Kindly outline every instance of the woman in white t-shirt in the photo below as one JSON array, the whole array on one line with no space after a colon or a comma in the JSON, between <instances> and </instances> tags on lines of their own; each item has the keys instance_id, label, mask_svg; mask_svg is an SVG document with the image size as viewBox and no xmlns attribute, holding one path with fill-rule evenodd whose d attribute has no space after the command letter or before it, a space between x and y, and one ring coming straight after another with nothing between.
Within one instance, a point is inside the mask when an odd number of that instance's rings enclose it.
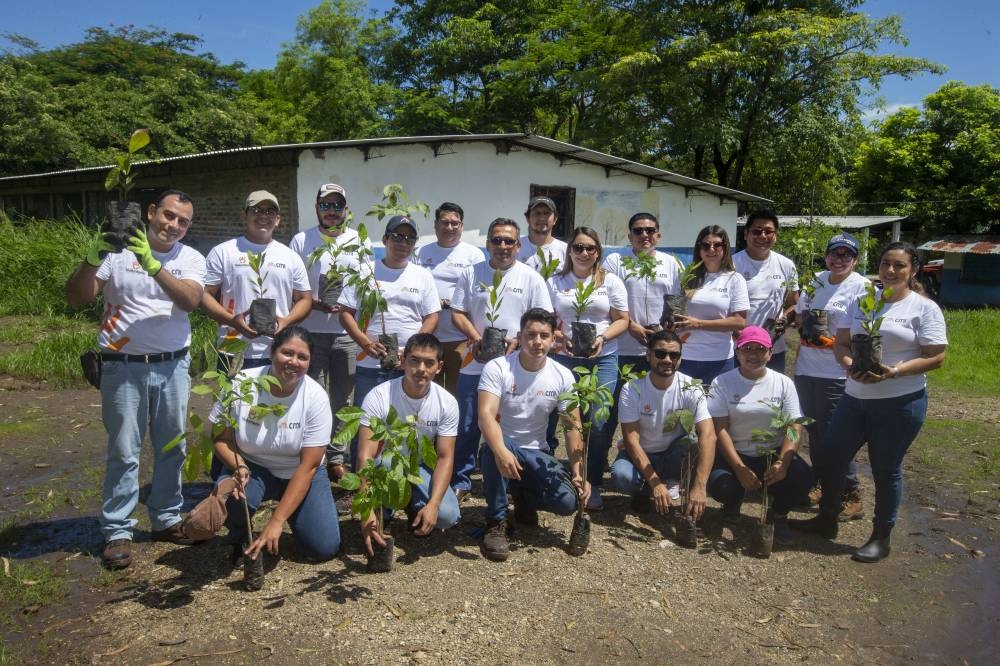
<instances>
[{"instance_id":1,"label":"woman in white t-shirt","mask_svg":"<svg viewBox=\"0 0 1000 666\"><path fill-rule=\"evenodd\" d=\"M776 432L772 440L765 442L754 441L755 431L773 431L771 424L775 406L783 414L794 419L802 416L793 382L790 378L766 366L771 359L773 342L768 332L758 326L747 326L742 331L736 343L740 364L737 368L720 375L713 381L708 400L708 408L714 422L717 438L715 467L709 478L708 493L722 504L723 520L734 522L739 519L741 504L746 493L756 491L766 483L771 502L768 519L773 520L775 542L785 545L794 543L796 539L790 528L787 513L791 508L804 502L812 485L813 475L809 465L796 454L801 436L794 439L787 437L784 431ZM801 426L793 425L794 429L801 435Z\"/></svg>"},{"instance_id":2,"label":"woman in white t-shirt","mask_svg":"<svg viewBox=\"0 0 1000 666\"><path fill-rule=\"evenodd\" d=\"M558 362L571 370L576 367L597 368L598 382L613 391L617 381L618 365L617 360L618 338L628 330L628 296L623 282L619 277L601 268L603 250L598 233L589 227L579 227L574 231L562 270L548 280L549 293L560 327L555 336L559 347L552 357ZM588 452L587 471L592 491L587 503L587 509L597 510L603 506L600 490L613 434L608 418L592 424ZM571 325L574 321L592 324L596 330L596 339L587 356L573 356ZM574 307L577 300L578 285L584 288L594 287L585 307L578 316ZM552 419L549 435L550 450L554 450L555 419Z\"/></svg>"},{"instance_id":3,"label":"woman in white t-shirt","mask_svg":"<svg viewBox=\"0 0 1000 666\"><path fill-rule=\"evenodd\" d=\"M849 463L866 442L875 485L875 501L873 531L868 541L851 556L855 561L876 562L889 556L891 535L902 496L902 459L921 429L927 411L926 372L941 367L945 359L947 340L944 317L938 305L924 296L918 279L920 262L913 244L892 241L880 254L879 271L886 303L877 314L881 319L882 362L880 372L853 372L852 336L862 333L862 315L857 300L852 304L838 327L834 349L835 356L848 375L844 394L834 411L826 436L833 448L822 479L823 489L819 515L812 519L793 522L791 526L832 539L837 536L841 496Z\"/></svg>"},{"instance_id":4,"label":"woman in white t-shirt","mask_svg":"<svg viewBox=\"0 0 1000 666\"><path fill-rule=\"evenodd\" d=\"M244 489L251 516L263 501L272 499L279 501L270 519L259 535L244 552L255 559L263 548L277 556L284 523L288 521L298 544L309 557L321 561L331 559L340 548L339 522L324 461L324 453L331 436L332 415L327 394L319 384L307 375L312 347L309 333L301 326L292 326L278 331L271 348L271 365L244 371L234 381L235 385L245 378L269 377L271 388L260 391L255 387L250 398L235 401L230 407L228 418L222 416L223 404L215 403L210 420L214 423L231 420L236 427L226 426L215 438L215 455L239 482L237 489L227 502L227 526L236 548L247 532L240 488ZM281 407L277 410L260 411L263 405Z\"/></svg>"},{"instance_id":5,"label":"woman in white t-shirt","mask_svg":"<svg viewBox=\"0 0 1000 666\"><path fill-rule=\"evenodd\" d=\"M717 376L735 367L733 333L744 329L750 304L745 279L735 271L728 234L724 228L711 224L700 231L694 244L693 261L702 263L695 270L694 279L684 287L689 293L686 315L675 315L675 330L684 342L684 372L708 385Z\"/></svg>"},{"instance_id":6,"label":"woman in white t-shirt","mask_svg":"<svg viewBox=\"0 0 1000 666\"><path fill-rule=\"evenodd\" d=\"M803 413L816 420L807 426L810 457L817 479L821 478L823 465L829 457L826 433L833 411L845 388L846 373L833 354L834 336L841 325L850 326L844 319L848 307L864 294L869 280L854 271L858 259L859 245L855 237L847 233L834 235L828 242L825 256L826 270L815 274L812 279L812 290L803 290L796 305L796 322L800 329L800 342L796 359L794 380ZM851 460L839 518L842 522L863 517L863 508L855 463ZM819 326L809 325L803 328L802 323L809 311L825 311L827 329L823 332ZM822 484L818 482L810 494L810 504L818 504L822 491Z\"/></svg>"}]
</instances>

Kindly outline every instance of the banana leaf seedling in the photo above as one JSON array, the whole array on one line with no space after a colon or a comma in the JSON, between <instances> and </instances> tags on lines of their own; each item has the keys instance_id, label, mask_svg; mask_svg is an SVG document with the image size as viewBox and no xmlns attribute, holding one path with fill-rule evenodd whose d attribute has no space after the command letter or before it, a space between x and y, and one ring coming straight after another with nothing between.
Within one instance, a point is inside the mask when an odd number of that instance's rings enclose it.
<instances>
[{"instance_id":1,"label":"banana leaf seedling","mask_svg":"<svg viewBox=\"0 0 1000 666\"><path fill-rule=\"evenodd\" d=\"M810 307L814 298L816 288L824 286L817 272L810 276L804 275L800 277L800 297L806 307L803 311L800 332L801 339L815 346L829 346L834 339L829 329L828 310Z\"/></svg>"},{"instance_id":2,"label":"banana leaf seedling","mask_svg":"<svg viewBox=\"0 0 1000 666\"><path fill-rule=\"evenodd\" d=\"M495 269L491 284L480 283L479 288L487 293L487 304L485 316L489 324L484 330L479 346L479 350L476 360L482 363L504 355L507 349L507 344L506 340L507 330L495 327L500 315L500 309L503 299L501 295L503 290L502 285L503 273Z\"/></svg>"},{"instance_id":3,"label":"banana leaf seedling","mask_svg":"<svg viewBox=\"0 0 1000 666\"><path fill-rule=\"evenodd\" d=\"M541 247L537 247L535 255L538 261L538 270L543 279L547 280L557 273L560 267L560 260L556 257L552 256L551 252L547 255Z\"/></svg>"},{"instance_id":4,"label":"banana leaf seedling","mask_svg":"<svg viewBox=\"0 0 1000 666\"><path fill-rule=\"evenodd\" d=\"M320 235L324 243L313 250L308 257L307 264L310 269L317 262L326 258L328 265L327 270L320 273L317 294L319 300L328 307L333 308L337 306L347 276L357 272L355 268L348 263L341 260L357 254L360 248L360 244L356 242L342 244L338 243L338 237ZM351 214L349 213L345 225L350 223Z\"/></svg>"},{"instance_id":5,"label":"banana leaf seedling","mask_svg":"<svg viewBox=\"0 0 1000 666\"><path fill-rule=\"evenodd\" d=\"M678 294L668 294L664 296L663 310L660 323L663 328L671 328L676 322L676 315L686 315L686 308L689 301L693 296L697 288L692 286L697 276L698 269L702 265L702 261L694 262L685 267L681 263L675 256L679 269L679 276L678 281L680 290Z\"/></svg>"},{"instance_id":6,"label":"banana leaf seedling","mask_svg":"<svg viewBox=\"0 0 1000 666\"><path fill-rule=\"evenodd\" d=\"M571 415L578 409L582 423L565 426L564 431L579 429L583 441L582 462L582 475L585 484L587 477L587 463L591 431L595 422L605 421L609 417L612 400L612 388L599 383L597 366L590 369L579 365L573 369L576 380L570 390L558 396L558 400L564 404L563 415ZM586 551L590 541L591 521L585 510L585 503L580 500L571 532L568 547L568 554L581 557Z\"/></svg>"},{"instance_id":7,"label":"banana leaf seedling","mask_svg":"<svg viewBox=\"0 0 1000 666\"><path fill-rule=\"evenodd\" d=\"M861 324L864 333L854 334L851 340L852 358L851 373L861 373L870 372L877 375L882 375L882 342L880 330L884 317L883 311L893 292L891 287L878 291L873 283L867 283L866 288L866 293L859 298L858 304L862 315Z\"/></svg>"},{"instance_id":8,"label":"banana leaf seedling","mask_svg":"<svg viewBox=\"0 0 1000 666\"><path fill-rule=\"evenodd\" d=\"M262 335L273 336L277 328L276 311L276 300L272 298L266 298L267 289L263 284L269 274L265 271L266 265L266 252L256 253L252 251L247 251L247 261L254 276L254 288L255 298L250 304L248 326Z\"/></svg>"},{"instance_id":9,"label":"banana leaf seedling","mask_svg":"<svg viewBox=\"0 0 1000 666\"><path fill-rule=\"evenodd\" d=\"M134 186L136 174L133 170L134 156L150 143L151 136L148 128L134 130L123 152L117 156L116 163L108 172L104 185L106 191L118 190L118 200L107 204L108 219L101 229L102 232L107 233L109 242L119 251L125 248L130 238L130 233L133 228L142 228L142 213L140 203L129 200L129 195Z\"/></svg>"},{"instance_id":10,"label":"banana leaf seedling","mask_svg":"<svg viewBox=\"0 0 1000 666\"><path fill-rule=\"evenodd\" d=\"M592 303L595 290L598 285L592 280L587 284L578 280L574 292L572 306L576 320L570 323L572 342L571 352L573 356L587 358L592 356L594 351L593 347L596 341L596 325L588 322L581 322L580 319Z\"/></svg>"},{"instance_id":11,"label":"banana leaf seedling","mask_svg":"<svg viewBox=\"0 0 1000 666\"><path fill-rule=\"evenodd\" d=\"M649 254L642 254L634 256L622 256L621 261L625 271L625 279L635 278L643 283L643 322L648 322L642 325L650 334L661 329L660 324L652 319L649 312L649 289L658 277L657 271L658 265L655 255Z\"/></svg>"},{"instance_id":12,"label":"banana leaf seedling","mask_svg":"<svg viewBox=\"0 0 1000 666\"><path fill-rule=\"evenodd\" d=\"M698 528L696 522L689 512L689 492L692 481L692 470L694 462L694 454L698 441L693 412L686 408L673 411L664 420L663 433L670 433L679 426L685 433L687 452L684 459L681 477L681 490L683 494L683 500L679 511L674 512L673 521L678 545L687 548L696 548ZM696 392L698 402L707 398L711 387L698 379L694 378L681 386L681 391L691 391Z\"/></svg>"},{"instance_id":13,"label":"banana leaf seedling","mask_svg":"<svg viewBox=\"0 0 1000 666\"><path fill-rule=\"evenodd\" d=\"M805 426L813 423L815 419L808 417L792 417L783 410L784 405L761 401L772 412L768 429L756 429L752 431L751 441L758 444L756 451L757 455L765 459L765 470L769 469L778 455L783 442L787 439L796 444L799 439L799 426ZM774 528L773 512L769 512L769 495L767 483L761 478L762 497L761 512L753 533L750 551L753 555L765 559L770 557L773 547Z\"/></svg>"},{"instance_id":14,"label":"banana leaf seedling","mask_svg":"<svg viewBox=\"0 0 1000 666\"><path fill-rule=\"evenodd\" d=\"M381 443L381 449L377 459L369 459L357 473L347 472L337 483L342 489L355 492L351 510L364 522L368 521L374 512L377 532L387 545L383 548L376 541L372 544L375 554L368 557L367 568L370 573L392 571L394 539L385 527L386 512L404 509L409 505L412 495L412 485L421 484L420 470L421 464L430 469L436 467L437 453L431 438L419 432L414 414L402 419L391 406L385 420L375 417L369 417L373 440ZM336 413L343 427L333 436L333 443L347 444L359 431L363 409L349 405Z\"/></svg>"}]
</instances>

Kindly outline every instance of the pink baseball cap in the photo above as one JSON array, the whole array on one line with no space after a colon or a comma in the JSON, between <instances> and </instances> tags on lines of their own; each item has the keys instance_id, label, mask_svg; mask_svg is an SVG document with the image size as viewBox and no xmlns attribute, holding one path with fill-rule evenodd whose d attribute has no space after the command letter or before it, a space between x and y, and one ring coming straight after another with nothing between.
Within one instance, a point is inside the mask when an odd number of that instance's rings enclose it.
<instances>
[{"instance_id":1,"label":"pink baseball cap","mask_svg":"<svg viewBox=\"0 0 1000 666\"><path fill-rule=\"evenodd\" d=\"M759 343L767 349L772 349L772 341L770 335L763 328L756 326L746 326L739 334L735 347L740 348L751 343Z\"/></svg>"}]
</instances>

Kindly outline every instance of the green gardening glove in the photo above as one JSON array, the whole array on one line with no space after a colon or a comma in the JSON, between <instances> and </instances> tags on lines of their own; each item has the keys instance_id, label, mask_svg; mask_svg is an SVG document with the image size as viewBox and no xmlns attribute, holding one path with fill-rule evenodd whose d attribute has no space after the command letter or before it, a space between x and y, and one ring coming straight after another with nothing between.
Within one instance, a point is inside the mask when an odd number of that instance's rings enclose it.
<instances>
[{"instance_id":1,"label":"green gardening glove","mask_svg":"<svg viewBox=\"0 0 1000 666\"><path fill-rule=\"evenodd\" d=\"M139 228L133 228L130 232L130 237L127 248L135 254L143 269L152 277L156 275L162 267L161 262L154 258L145 232Z\"/></svg>"},{"instance_id":2,"label":"green gardening glove","mask_svg":"<svg viewBox=\"0 0 1000 666\"><path fill-rule=\"evenodd\" d=\"M91 240L88 246L86 256L86 261L90 266L99 267L107 255L116 251L115 246L109 242L108 236L114 235L110 233L97 233Z\"/></svg>"}]
</instances>

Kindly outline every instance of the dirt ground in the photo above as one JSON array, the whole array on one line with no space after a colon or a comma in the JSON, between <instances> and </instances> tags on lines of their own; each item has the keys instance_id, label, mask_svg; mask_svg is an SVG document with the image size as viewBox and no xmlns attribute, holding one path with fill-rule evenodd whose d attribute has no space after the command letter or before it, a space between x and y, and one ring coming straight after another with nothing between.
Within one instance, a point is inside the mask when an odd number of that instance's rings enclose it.
<instances>
[{"instance_id":1,"label":"dirt ground","mask_svg":"<svg viewBox=\"0 0 1000 666\"><path fill-rule=\"evenodd\" d=\"M745 503L742 525L723 526L714 507L707 513L698 550L677 548L667 522L653 513L634 515L626 498L606 492L606 510L595 514L590 552L578 559L563 550L572 520L544 514L540 528L518 528L507 563L486 562L471 531L483 522L482 499L463 504L463 523L422 541L397 528L397 566L391 574L366 574L357 521L342 519L343 553L320 566L302 561L287 535L280 560L269 560L264 590L250 594L242 589L242 571L227 565L228 548L218 542L189 548L149 542L144 508L140 505L133 566L122 574L105 573L99 568L100 537L96 520L104 447L98 393L91 389L53 391L0 379L0 524L8 526L0 538L0 552L11 560L44 562L68 581L66 598L40 608L8 609L2 628L6 657L15 663L169 664L179 662L234 664L265 660L271 663L604 663L625 660L636 663L994 663L1000 629L1000 585L997 506L921 483L921 470L908 468L906 497L889 559L875 566L853 563L848 554L869 536L867 519L845 525L835 543L809 538L762 561L746 554L756 502ZM952 403L932 395L932 416L996 418L995 406ZM192 506L208 489L207 483L185 487ZM871 511L870 483L865 506Z\"/></svg>"}]
</instances>

